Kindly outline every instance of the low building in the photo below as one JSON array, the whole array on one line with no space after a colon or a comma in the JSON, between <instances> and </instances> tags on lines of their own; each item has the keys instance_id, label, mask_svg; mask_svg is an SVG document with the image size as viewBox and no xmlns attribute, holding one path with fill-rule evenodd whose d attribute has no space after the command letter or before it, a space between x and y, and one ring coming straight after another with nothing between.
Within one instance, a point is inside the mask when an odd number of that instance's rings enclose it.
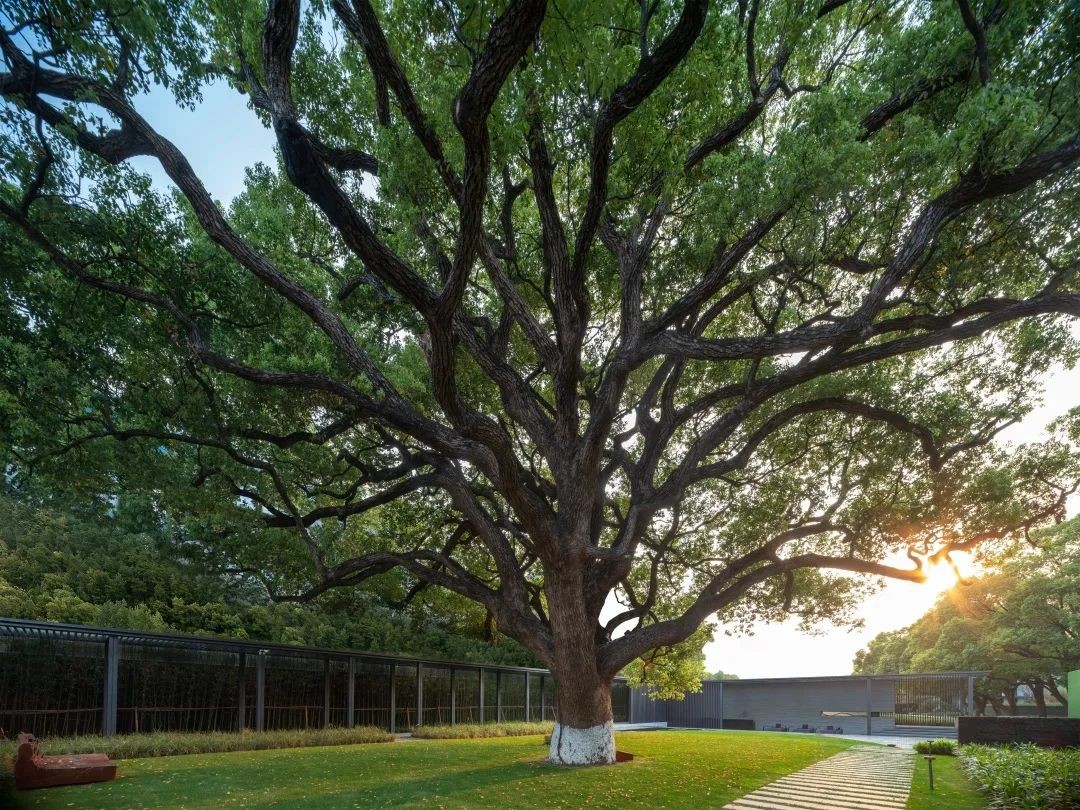
<instances>
[{"instance_id":1,"label":"low building","mask_svg":"<svg viewBox=\"0 0 1080 810\"><path fill-rule=\"evenodd\" d=\"M635 689L631 699L630 715L634 722L663 722L672 727L695 728L747 728L798 731L925 736L930 731L940 731L939 737L955 735L956 717L973 713L974 679L990 674L985 671L961 671L957 672L752 679L703 682L701 692L687 694L683 700L654 701L641 691Z\"/></svg>"}]
</instances>

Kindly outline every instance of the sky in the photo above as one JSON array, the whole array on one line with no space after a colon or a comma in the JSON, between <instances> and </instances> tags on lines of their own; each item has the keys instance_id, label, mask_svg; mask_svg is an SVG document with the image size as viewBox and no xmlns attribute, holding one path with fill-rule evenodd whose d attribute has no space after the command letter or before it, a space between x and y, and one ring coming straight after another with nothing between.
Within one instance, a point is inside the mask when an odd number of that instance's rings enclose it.
<instances>
[{"instance_id":1,"label":"sky","mask_svg":"<svg viewBox=\"0 0 1080 810\"><path fill-rule=\"evenodd\" d=\"M890 581L881 591L864 601L856 615L865 622L861 629L828 628L819 635L809 635L799 630L797 620L776 624L763 624L750 636L728 636L719 628L713 642L705 647L706 669L710 672L721 671L743 677L786 677L849 674L854 655L879 633L906 627L928 610L942 591L953 585L953 577L932 576L930 582L921 584L902 581ZM1021 422L1003 431L998 438L1001 442L1024 443L1046 439L1045 427L1052 420L1080 404L1080 367L1069 369L1058 367L1046 374L1044 403L1034 410ZM1080 506L1075 496L1070 505L1070 514L1076 514Z\"/></svg>"},{"instance_id":2,"label":"sky","mask_svg":"<svg viewBox=\"0 0 1080 810\"><path fill-rule=\"evenodd\" d=\"M858 614L865 624L859 631L832 627L812 636L799 630L796 619L780 624L761 624L751 636L728 636L719 627L715 640L705 648L707 670L713 672L720 670L746 678L849 674L853 656L877 634L909 625L933 605L938 594L953 583L946 576L926 584L892 581L862 604ZM179 110L165 91L154 91L138 101L137 107L147 120L181 149L214 198L226 203L243 190L245 169L258 162L275 163L273 135L247 107L245 98L221 81L204 88L202 104L194 111ZM1019 443L1044 439L1046 424L1080 403L1080 368L1058 368L1052 369L1041 382L1045 388L1044 402L1023 421L999 435L998 441ZM144 157L132 162L166 188L170 183L155 161ZM1075 514L1079 504L1074 498L1070 511Z\"/></svg>"},{"instance_id":3,"label":"sky","mask_svg":"<svg viewBox=\"0 0 1080 810\"><path fill-rule=\"evenodd\" d=\"M158 88L136 100L136 108L157 131L172 141L184 154L213 197L227 204L244 189L245 169L259 162L275 165L275 139L272 131L263 125L253 111L247 108L247 98L220 80L203 88L203 102L193 111L178 108L170 94ZM149 174L160 188L171 187L171 183L155 159L148 157L140 157L131 161L132 165Z\"/></svg>"}]
</instances>

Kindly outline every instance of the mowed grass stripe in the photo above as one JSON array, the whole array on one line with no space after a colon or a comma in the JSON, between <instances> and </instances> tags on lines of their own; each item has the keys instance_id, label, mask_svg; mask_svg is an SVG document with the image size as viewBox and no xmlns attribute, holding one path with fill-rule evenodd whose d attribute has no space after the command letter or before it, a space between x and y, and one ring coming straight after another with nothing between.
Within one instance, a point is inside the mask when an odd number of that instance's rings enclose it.
<instances>
[{"instance_id":1,"label":"mowed grass stripe","mask_svg":"<svg viewBox=\"0 0 1080 810\"><path fill-rule=\"evenodd\" d=\"M844 810L883 810L882 805L868 805L861 802L844 799L835 799L812 797L801 795L778 795L770 792L766 789L761 789L753 794L753 800L760 801L786 802L808 810L836 810L840 807ZM904 803L885 806L885 810L893 810L904 807Z\"/></svg>"},{"instance_id":2,"label":"mowed grass stripe","mask_svg":"<svg viewBox=\"0 0 1080 810\"><path fill-rule=\"evenodd\" d=\"M838 768L810 768L806 770L810 773L819 773L831 776L843 774L857 776L865 780L889 783L906 783L910 778L911 770L900 774L881 774L865 769L860 769L853 766L846 766Z\"/></svg>"},{"instance_id":3,"label":"mowed grass stripe","mask_svg":"<svg viewBox=\"0 0 1080 810\"><path fill-rule=\"evenodd\" d=\"M855 805L866 810L874 810L889 809L903 806L907 799L891 798L886 800L840 794L834 792L805 790L778 787L774 783L754 792L754 796L776 796L791 799L802 798L808 801L819 801L831 803L841 799L855 807Z\"/></svg>"},{"instance_id":4,"label":"mowed grass stripe","mask_svg":"<svg viewBox=\"0 0 1080 810\"><path fill-rule=\"evenodd\" d=\"M846 769L833 771L821 769L807 773L811 776L818 776L831 779L848 778L863 784L875 784L885 786L895 785L905 787L910 780L910 773L905 777L891 777L887 778L869 775L854 769Z\"/></svg>"},{"instance_id":5,"label":"mowed grass stripe","mask_svg":"<svg viewBox=\"0 0 1080 810\"><path fill-rule=\"evenodd\" d=\"M789 778L783 778L769 785L774 786L800 790L825 791L832 793L849 794L855 796L861 796L889 802L906 797L907 793L899 790L864 789L856 785L840 785L823 780L808 780Z\"/></svg>"},{"instance_id":6,"label":"mowed grass stripe","mask_svg":"<svg viewBox=\"0 0 1080 810\"><path fill-rule=\"evenodd\" d=\"M841 753L783 777L730 803L725 807L764 810L774 808L797 807L807 810L889 810L906 807L913 771L913 757L905 754L883 754L863 749Z\"/></svg>"},{"instance_id":7,"label":"mowed grass stripe","mask_svg":"<svg viewBox=\"0 0 1080 810\"><path fill-rule=\"evenodd\" d=\"M790 781L785 778L772 783L765 787L789 791L805 791L809 793L822 793L826 795L847 795L873 802L879 802L889 804L905 800L907 794L899 791L864 791L855 786L840 786L817 782Z\"/></svg>"}]
</instances>

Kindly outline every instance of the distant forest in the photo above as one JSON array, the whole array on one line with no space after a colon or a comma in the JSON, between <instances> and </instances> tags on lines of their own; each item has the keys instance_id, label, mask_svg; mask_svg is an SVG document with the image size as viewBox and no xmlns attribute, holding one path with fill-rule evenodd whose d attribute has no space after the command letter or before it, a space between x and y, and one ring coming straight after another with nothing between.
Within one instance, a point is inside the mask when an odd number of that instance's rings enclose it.
<instances>
[{"instance_id":1,"label":"distant forest","mask_svg":"<svg viewBox=\"0 0 1080 810\"><path fill-rule=\"evenodd\" d=\"M149 504L131 500L69 504L0 491L0 616L258 640L495 663L535 665L533 656L512 640L498 635L489 619L472 603L446 604L454 598L434 590L415 592L391 575L367 590L345 589L326 594L314 604L274 602L256 576L236 573L229 560L219 557L200 538L200 528L165 521Z\"/></svg>"}]
</instances>

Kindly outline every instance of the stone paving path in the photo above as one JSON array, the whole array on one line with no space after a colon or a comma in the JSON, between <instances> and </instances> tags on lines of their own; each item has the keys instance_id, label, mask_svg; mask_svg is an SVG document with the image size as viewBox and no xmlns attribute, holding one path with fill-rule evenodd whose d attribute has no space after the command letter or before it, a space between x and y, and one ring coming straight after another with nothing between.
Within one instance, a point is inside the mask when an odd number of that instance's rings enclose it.
<instances>
[{"instance_id":1,"label":"stone paving path","mask_svg":"<svg viewBox=\"0 0 1080 810\"><path fill-rule=\"evenodd\" d=\"M725 806L733 810L893 810L905 808L911 784L915 758L911 752L878 746L856 746L775 781Z\"/></svg>"}]
</instances>

